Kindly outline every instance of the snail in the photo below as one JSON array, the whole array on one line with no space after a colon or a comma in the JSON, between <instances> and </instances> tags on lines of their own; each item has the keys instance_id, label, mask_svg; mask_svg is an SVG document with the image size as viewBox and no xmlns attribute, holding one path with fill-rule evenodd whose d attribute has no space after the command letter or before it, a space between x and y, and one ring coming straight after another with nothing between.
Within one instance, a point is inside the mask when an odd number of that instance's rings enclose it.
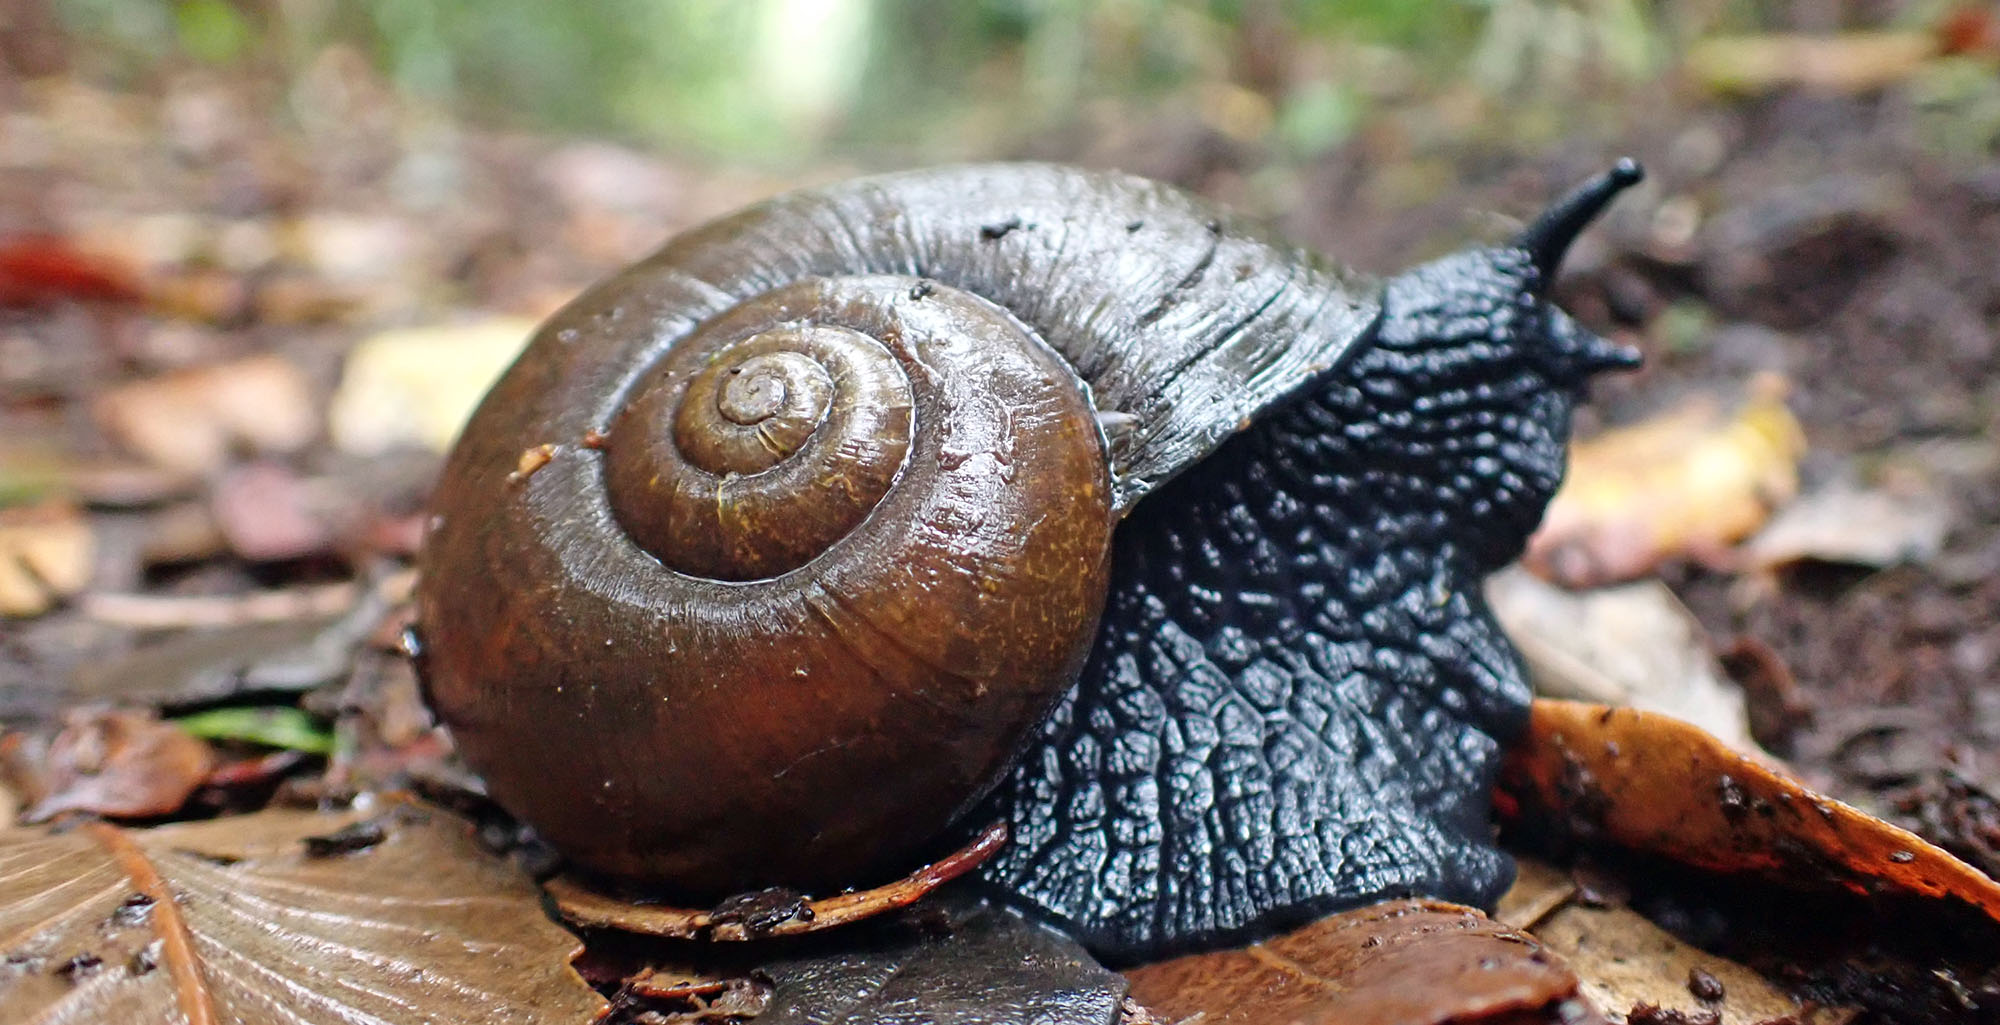
<instances>
[{"instance_id":1,"label":"snail","mask_svg":"<svg viewBox=\"0 0 2000 1025\"><path fill-rule=\"evenodd\" d=\"M555 313L469 421L436 486L418 593L419 669L432 705L497 800L583 869L691 904L771 885L826 892L891 877L969 831L1001 818L1013 837L978 873L986 890L1063 927L1105 956L1126 958L1217 943L1368 901L1413 894L1491 905L1513 870L1490 836L1488 795L1501 743L1524 725L1529 695L1517 657L1479 598L1480 578L1516 556L1561 478L1571 409L1594 373L1636 365L1637 353L1588 333L1544 298L1569 243L1641 171L1627 160L1560 200L1509 244L1464 251L1378 283L1274 243L1171 186L1046 164L968 166L872 177L785 195L682 235Z\"/></svg>"}]
</instances>

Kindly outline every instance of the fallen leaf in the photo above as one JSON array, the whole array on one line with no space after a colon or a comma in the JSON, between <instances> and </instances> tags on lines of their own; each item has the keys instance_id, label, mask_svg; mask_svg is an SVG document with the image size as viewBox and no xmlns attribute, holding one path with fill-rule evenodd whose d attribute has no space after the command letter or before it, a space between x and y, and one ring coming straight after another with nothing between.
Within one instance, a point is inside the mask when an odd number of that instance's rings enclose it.
<instances>
[{"instance_id":1,"label":"fallen leaf","mask_svg":"<svg viewBox=\"0 0 2000 1025\"><path fill-rule=\"evenodd\" d=\"M392 330L362 341L351 351L329 412L330 432L337 447L351 455L376 455L403 446L445 451L488 388L515 359L535 327L531 322L516 318L494 318L463 325Z\"/></svg>"},{"instance_id":2,"label":"fallen leaf","mask_svg":"<svg viewBox=\"0 0 2000 1025\"><path fill-rule=\"evenodd\" d=\"M41 438L19 442L10 437L0 444L0 507L63 499L87 505L130 508L150 505L192 493L199 481L189 476L128 459L81 457Z\"/></svg>"},{"instance_id":3,"label":"fallen leaf","mask_svg":"<svg viewBox=\"0 0 2000 1025\"><path fill-rule=\"evenodd\" d=\"M621 998L627 1006L643 1007L641 1021L649 1025L670 1025L674 1023L740 1022L762 1015L771 1003L770 986L757 977L736 977L712 983L703 980L677 986L666 984L668 980L645 976L627 982Z\"/></svg>"},{"instance_id":4,"label":"fallen leaf","mask_svg":"<svg viewBox=\"0 0 2000 1025\"><path fill-rule=\"evenodd\" d=\"M1745 567L1763 572L1805 560L1883 568L1904 563L1923 563L1935 557L1942 549L1951 518L1949 507L1935 495L1903 495L1881 490L1865 490L1841 486L1810 493L1785 508L1741 548Z\"/></svg>"},{"instance_id":5,"label":"fallen leaf","mask_svg":"<svg viewBox=\"0 0 2000 1025\"><path fill-rule=\"evenodd\" d=\"M1447 1023L1582 1023L1601 1021L1579 994L1577 977L1533 938L1490 919L1475 909L1436 901L1401 900L1341 913L1244 949L1194 955L1128 970L1133 999L1164 1022L1198 1020L1203 1025L1284 1022L1294 1025L1443 1025Z\"/></svg>"},{"instance_id":6,"label":"fallen leaf","mask_svg":"<svg viewBox=\"0 0 2000 1025\"><path fill-rule=\"evenodd\" d=\"M7 780L0 778L0 834L17 824L20 809L20 799ZM0 759L5 757L4 744L6 739L0 736Z\"/></svg>"},{"instance_id":7,"label":"fallen leaf","mask_svg":"<svg viewBox=\"0 0 2000 1025\"><path fill-rule=\"evenodd\" d=\"M958 851L895 882L880 887L814 900L790 890L773 889L732 897L712 909L702 910L624 901L600 893L571 878L559 877L545 884L563 916L574 924L664 937L730 941L751 940L813 932L841 926L913 904L946 883L974 869L1006 843L1007 829L1004 823L994 823Z\"/></svg>"},{"instance_id":8,"label":"fallen leaf","mask_svg":"<svg viewBox=\"0 0 2000 1025\"><path fill-rule=\"evenodd\" d=\"M765 962L756 971L772 984L769 1004L754 1020L757 1025L981 1025L1000 1022L1045 1025L1116 1025L1126 981L1097 963L1073 941L1053 929L1031 923L1003 908L955 900L937 902L928 921L877 920L854 931L832 934L840 943L817 953Z\"/></svg>"},{"instance_id":9,"label":"fallen leaf","mask_svg":"<svg viewBox=\"0 0 2000 1025\"><path fill-rule=\"evenodd\" d=\"M6 760L9 776L28 782L35 803L22 814L26 821L39 823L71 810L124 819L155 817L176 813L205 779L216 761L207 744L146 711L76 709L65 714L61 729L45 744L24 744Z\"/></svg>"},{"instance_id":10,"label":"fallen leaf","mask_svg":"<svg viewBox=\"0 0 2000 1025\"><path fill-rule=\"evenodd\" d=\"M1853 1009L1815 1009L1813 1013L1754 970L1686 944L1632 910L1618 906L1592 907L1570 902L1534 925L1535 937L1563 957L1582 980L1582 992L1600 1007L1620 1010L1644 1004L1695 1016L1712 1013L1718 1016L1717 1025L1751 1025L1786 1020L1805 1025L1835 1025L1853 1018ZM1702 1000L1694 994L1690 979L1701 979L1698 989L1721 993L1720 999ZM1713 980L1717 989L1709 989L1707 980Z\"/></svg>"},{"instance_id":11,"label":"fallen leaf","mask_svg":"<svg viewBox=\"0 0 2000 1025\"><path fill-rule=\"evenodd\" d=\"M1657 713L1545 699L1535 701L1527 733L1507 751L1498 805L1507 816L1559 832L1604 840L1706 870L1755 874L1794 888L1842 888L1861 894L1896 893L1960 901L2000 923L2000 883L1917 836L1822 795L1732 750L1697 728Z\"/></svg>"},{"instance_id":12,"label":"fallen leaf","mask_svg":"<svg viewBox=\"0 0 2000 1025\"><path fill-rule=\"evenodd\" d=\"M407 589L407 577L390 576L371 588L344 583L327 592L262 592L248 596L214 599L135 596L123 613L143 613L110 618L151 629L180 628L183 632L144 644L127 653L86 662L74 671L66 689L72 701L97 700L171 707L201 704L257 693L306 691L343 677L353 668L355 652ZM246 609L244 601L261 603Z\"/></svg>"},{"instance_id":13,"label":"fallen leaf","mask_svg":"<svg viewBox=\"0 0 2000 1025\"><path fill-rule=\"evenodd\" d=\"M301 216L281 224L277 244L285 256L335 282L364 283L408 277L421 256L425 237L410 220L392 215L371 215L328 211Z\"/></svg>"},{"instance_id":14,"label":"fallen leaf","mask_svg":"<svg viewBox=\"0 0 2000 1025\"><path fill-rule=\"evenodd\" d=\"M1940 51L1949 54L2000 54L2000 15L1976 5L1966 4L1948 11L1937 27Z\"/></svg>"},{"instance_id":15,"label":"fallen leaf","mask_svg":"<svg viewBox=\"0 0 2000 1025\"><path fill-rule=\"evenodd\" d=\"M140 298L140 286L131 270L100 255L84 251L57 237L35 236L0 241L0 308L44 306L64 301L86 300L132 302Z\"/></svg>"},{"instance_id":16,"label":"fallen leaf","mask_svg":"<svg viewBox=\"0 0 2000 1025\"><path fill-rule=\"evenodd\" d=\"M105 592L89 593L78 603L83 614L94 621L144 630L168 630L293 623L326 617L353 607L360 590L355 584L343 583L301 585L283 589L224 595L187 595Z\"/></svg>"},{"instance_id":17,"label":"fallen leaf","mask_svg":"<svg viewBox=\"0 0 2000 1025\"><path fill-rule=\"evenodd\" d=\"M252 562L295 559L327 552L334 547L341 526L335 521L344 513L336 496L322 494L313 484L288 467L274 461L257 461L228 469L216 483L210 500L215 522L229 546L239 556Z\"/></svg>"},{"instance_id":18,"label":"fallen leaf","mask_svg":"<svg viewBox=\"0 0 2000 1025\"><path fill-rule=\"evenodd\" d=\"M338 1025L493 1022L581 1025L603 1015L606 1005L569 965L581 943L543 915L535 887L509 865L478 848L471 825L433 809L402 805L376 818L380 838L364 846L313 853L309 841L353 826L356 816L280 811L130 832L99 823L56 835L16 830L0 837L0 1025L96 1025L103 1022L202 1025Z\"/></svg>"},{"instance_id":19,"label":"fallen leaf","mask_svg":"<svg viewBox=\"0 0 2000 1025\"><path fill-rule=\"evenodd\" d=\"M331 755L334 749L334 735L324 724L303 710L291 707L224 707L175 718L174 725L191 736L207 740L243 742L319 755Z\"/></svg>"},{"instance_id":20,"label":"fallen leaf","mask_svg":"<svg viewBox=\"0 0 2000 1025\"><path fill-rule=\"evenodd\" d=\"M1697 1016L1714 1013L1723 1025L1749 1025L1801 1014L1803 1022L1831 1025L1853 1016L1851 1011L1810 1011L1754 970L1683 943L1625 906L1605 903L1599 895L1584 896L1571 873L1534 858L1517 856L1517 880L1500 899L1494 917L1512 928L1526 930L1561 955L1582 982L1581 990L1596 1006L1610 1009L1614 1021L1620 1009L1646 1004Z\"/></svg>"},{"instance_id":21,"label":"fallen leaf","mask_svg":"<svg viewBox=\"0 0 2000 1025\"><path fill-rule=\"evenodd\" d=\"M1516 880L1498 900L1492 918L1506 926L1520 930L1532 930L1535 925L1564 905L1580 891L1571 874L1542 861L1516 855Z\"/></svg>"},{"instance_id":22,"label":"fallen leaf","mask_svg":"<svg viewBox=\"0 0 2000 1025\"><path fill-rule=\"evenodd\" d=\"M1724 675L1699 622L1662 582L1646 581L1583 592L1568 592L1516 567L1490 577L1485 591L1495 614L1528 663L1537 692L1551 697L1649 709L1697 725L1743 753L1759 751L1750 731L1744 693Z\"/></svg>"},{"instance_id":23,"label":"fallen leaf","mask_svg":"<svg viewBox=\"0 0 2000 1025\"><path fill-rule=\"evenodd\" d=\"M1587 587L1640 577L1667 560L1685 556L1726 565L1731 545L1754 532L1798 491L1798 462L1806 447L1802 429L1785 405L1786 383L1769 373L1752 380L1749 397L1731 414L1711 396L1700 397L1646 422L1614 430L1572 446L1566 481L1551 503L1540 529L1533 535L1521 563L1544 578L1572 587Z\"/></svg>"},{"instance_id":24,"label":"fallen leaf","mask_svg":"<svg viewBox=\"0 0 2000 1025\"><path fill-rule=\"evenodd\" d=\"M223 468L238 447L260 453L293 453L305 447L317 434L318 424L309 384L299 369L279 355L264 355L123 384L99 396L93 410L100 426L119 443L165 468L207 474Z\"/></svg>"},{"instance_id":25,"label":"fallen leaf","mask_svg":"<svg viewBox=\"0 0 2000 1025\"><path fill-rule=\"evenodd\" d=\"M50 609L58 600L79 593L90 580L95 558L95 539L89 523L75 507L61 502L45 502L34 506L0 509L0 616L36 616Z\"/></svg>"},{"instance_id":26,"label":"fallen leaf","mask_svg":"<svg viewBox=\"0 0 2000 1025\"><path fill-rule=\"evenodd\" d=\"M1902 82L1941 50L1937 36L1923 31L1852 31L1832 34L1774 33L1757 35L1713 36L1694 42L1683 61L1687 73L1700 86L1712 92L1731 94L1757 94L1794 86L1844 93L1868 92Z\"/></svg>"}]
</instances>

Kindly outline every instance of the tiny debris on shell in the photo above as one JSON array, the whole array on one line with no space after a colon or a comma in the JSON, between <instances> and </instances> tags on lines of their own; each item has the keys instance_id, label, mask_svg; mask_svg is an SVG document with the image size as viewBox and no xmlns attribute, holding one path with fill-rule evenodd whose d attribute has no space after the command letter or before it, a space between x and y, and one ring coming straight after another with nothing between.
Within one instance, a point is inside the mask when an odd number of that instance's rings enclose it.
<instances>
[{"instance_id":1,"label":"tiny debris on shell","mask_svg":"<svg viewBox=\"0 0 2000 1025\"><path fill-rule=\"evenodd\" d=\"M523 482L550 462L556 453L556 446L547 443L525 449L521 454L515 470L509 474L507 479L510 484L517 484Z\"/></svg>"}]
</instances>

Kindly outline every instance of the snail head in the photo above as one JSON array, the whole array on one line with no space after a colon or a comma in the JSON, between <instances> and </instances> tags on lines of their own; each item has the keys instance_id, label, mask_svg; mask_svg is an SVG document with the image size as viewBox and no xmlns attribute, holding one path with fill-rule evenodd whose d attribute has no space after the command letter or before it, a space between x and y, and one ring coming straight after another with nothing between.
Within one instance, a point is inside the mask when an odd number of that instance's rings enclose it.
<instances>
[{"instance_id":1,"label":"snail head","mask_svg":"<svg viewBox=\"0 0 2000 1025\"><path fill-rule=\"evenodd\" d=\"M1641 354L1585 329L1549 300L1547 291L1570 244L1619 192L1640 179L1640 167L1628 158L1563 198L1507 245L1460 252L1403 273L1387 282L1375 344L1358 354L1350 371L1363 389L1383 398L1384 425L1409 424L1411 412L1424 411L1414 422L1442 425L1452 443L1439 445L1436 438L1411 438L1402 457L1412 472L1467 496L1471 523L1487 524L1489 535L1473 546L1502 562L1532 530L1563 474L1570 413L1589 380L1600 372L1637 367Z\"/></svg>"}]
</instances>

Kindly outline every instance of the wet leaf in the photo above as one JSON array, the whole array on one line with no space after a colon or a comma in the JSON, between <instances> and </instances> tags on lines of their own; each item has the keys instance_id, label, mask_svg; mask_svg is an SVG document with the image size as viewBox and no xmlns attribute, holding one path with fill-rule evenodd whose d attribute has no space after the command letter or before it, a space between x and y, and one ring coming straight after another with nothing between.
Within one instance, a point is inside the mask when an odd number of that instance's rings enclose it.
<instances>
[{"instance_id":1,"label":"wet leaf","mask_svg":"<svg viewBox=\"0 0 2000 1025\"><path fill-rule=\"evenodd\" d=\"M173 723L192 736L210 740L227 740L244 742L320 755L330 755L334 748L334 736L324 724L303 710L289 707L262 707L258 708L218 708L178 718Z\"/></svg>"},{"instance_id":2,"label":"wet leaf","mask_svg":"<svg viewBox=\"0 0 2000 1025\"><path fill-rule=\"evenodd\" d=\"M1133 998L1157 1018L1171 1023L1194 1019L1206 1024L1287 1022L1293 1025L1422 1025L1450 1023L1585 1023L1600 1020L1579 995L1577 977L1535 939L1486 917L1475 909L1434 901L1390 901L1335 915L1246 949L1189 956L1129 970Z\"/></svg>"},{"instance_id":3,"label":"wet leaf","mask_svg":"<svg viewBox=\"0 0 2000 1025\"><path fill-rule=\"evenodd\" d=\"M65 715L61 729L45 743L26 740L5 752L7 775L26 785L21 788L33 795L34 804L22 814L27 822L45 821L65 812L80 811L109 817L141 818L162 816L177 812L208 775L216 760L208 745L146 711L116 710L73 710Z\"/></svg>"},{"instance_id":4,"label":"wet leaf","mask_svg":"<svg viewBox=\"0 0 2000 1025\"><path fill-rule=\"evenodd\" d=\"M1741 752L1758 750L1750 732L1744 694L1722 671L1699 621L1659 581L1646 581L1577 593L1549 584L1517 567L1490 577L1486 591L1495 614L1528 663L1537 692L1547 696L1646 709L1673 716L1703 728Z\"/></svg>"},{"instance_id":5,"label":"wet leaf","mask_svg":"<svg viewBox=\"0 0 2000 1025\"><path fill-rule=\"evenodd\" d=\"M403 446L445 451L488 388L521 351L535 325L518 318L495 318L462 325L388 331L363 341L352 349L329 413L331 436L340 450L357 455L377 455Z\"/></svg>"},{"instance_id":6,"label":"wet leaf","mask_svg":"<svg viewBox=\"0 0 2000 1025\"><path fill-rule=\"evenodd\" d=\"M837 942L823 952L765 963L756 971L772 984L771 1000L755 1025L986 1025L1002 1021L1046 1025L1115 1025L1126 981L1100 965L1068 937L1000 908L957 900L939 903L930 922L885 921L828 936Z\"/></svg>"},{"instance_id":7,"label":"wet leaf","mask_svg":"<svg viewBox=\"0 0 2000 1025\"><path fill-rule=\"evenodd\" d=\"M0 836L0 1025L95 1025L100 1022L271 1025L359 1025L385 1022L454 1025L470 1021L578 1025L600 1016L604 1004L569 965L581 944L542 915L535 887L510 866L479 849L468 824L436 810L402 806L377 818L380 839L362 846L313 854L307 841L353 826L357 816L278 811L130 833L98 823L57 835L17 830Z\"/></svg>"},{"instance_id":8,"label":"wet leaf","mask_svg":"<svg viewBox=\"0 0 2000 1025\"><path fill-rule=\"evenodd\" d=\"M1561 955L1580 978L1582 992L1597 1006L1617 1011L1644 1004L1692 1016L1692 1021L1716 1013L1724 1025L1750 1025L1804 1012L1799 1002L1750 968L1683 943L1627 907L1579 887L1571 873L1534 858L1517 856L1518 877L1501 899L1494 917L1513 928L1526 930ZM1819 1011L1805 1020L1827 1025L1847 1020L1852 1013Z\"/></svg>"},{"instance_id":9,"label":"wet leaf","mask_svg":"<svg viewBox=\"0 0 2000 1025\"><path fill-rule=\"evenodd\" d=\"M75 507L59 502L48 502L33 506L0 510L0 616L22 617L43 614L60 599L79 593L89 581L95 555L95 539L89 523Z\"/></svg>"},{"instance_id":10,"label":"wet leaf","mask_svg":"<svg viewBox=\"0 0 2000 1025\"><path fill-rule=\"evenodd\" d=\"M1502 808L1521 818L1586 837L1596 837L1699 868L1723 872L1755 873L1796 888L1844 888L1860 894L1895 893L1957 900L2000 922L2000 884L1921 838L1818 793L1736 752L1697 728L1656 713L1553 700L1537 700L1528 733L1509 750L1502 772Z\"/></svg>"},{"instance_id":11,"label":"wet leaf","mask_svg":"<svg viewBox=\"0 0 2000 1025\"><path fill-rule=\"evenodd\" d=\"M1572 446L1567 476L1521 562L1543 578L1572 587L1587 587L1640 577L1667 560L1686 557L1727 565L1730 546L1755 531L1798 491L1798 462L1806 446L1801 428L1784 403L1787 385L1773 374L1754 379L1748 399L1732 413L1712 396L1699 397L1649 421L1612 431Z\"/></svg>"},{"instance_id":12,"label":"wet leaf","mask_svg":"<svg viewBox=\"0 0 2000 1025\"><path fill-rule=\"evenodd\" d=\"M1622 1011L1642 1004L1698 1016L1711 1012L1719 1016L1719 1025L1754 1025L1802 1014L1803 1006L1752 969L1685 944L1631 909L1616 906L1592 907L1570 902L1534 925L1534 936L1562 956L1582 980L1582 991L1598 1006ZM1853 1017L1854 1011L1823 1010L1808 1019L1816 1025L1836 1025ZM1705 1001L1695 991L1721 996Z\"/></svg>"},{"instance_id":13,"label":"wet leaf","mask_svg":"<svg viewBox=\"0 0 2000 1025\"><path fill-rule=\"evenodd\" d=\"M73 700L112 700L170 707L212 702L251 693L304 691L338 679L352 668L355 651L387 613L392 597L384 589L335 584L330 592L273 592L223 599L132 597L116 621L153 629L184 627L184 632L142 645L129 652L85 663L74 673L67 691ZM114 596L99 596L85 612L104 613L98 606ZM263 602L273 607L247 606L245 602Z\"/></svg>"},{"instance_id":14,"label":"wet leaf","mask_svg":"<svg viewBox=\"0 0 2000 1025\"><path fill-rule=\"evenodd\" d=\"M264 355L127 383L99 395L92 411L102 428L122 445L163 467L195 473L207 473L222 469L237 448L266 453L290 453L302 449L317 434L318 424L310 385L295 365L277 355Z\"/></svg>"},{"instance_id":15,"label":"wet leaf","mask_svg":"<svg viewBox=\"0 0 2000 1025\"><path fill-rule=\"evenodd\" d=\"M1950 509L1935 495L1903 495L1881 490L1836 487L1810 493L1788 506L1743 546L1743 558L1750 569L1767 570L1806 560L1884 568L1901 563L1923 563L1940 553L1950 524Z\"/></svg>"}]
</instances>

